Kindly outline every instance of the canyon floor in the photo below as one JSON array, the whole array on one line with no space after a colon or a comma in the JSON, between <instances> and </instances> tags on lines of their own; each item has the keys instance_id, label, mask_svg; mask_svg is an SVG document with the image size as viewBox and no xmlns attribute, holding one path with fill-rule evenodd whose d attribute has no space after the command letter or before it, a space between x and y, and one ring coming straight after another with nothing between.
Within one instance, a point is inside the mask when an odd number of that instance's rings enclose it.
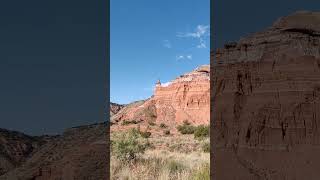
<instances>
[{"instance_id":1,"label":"canyon floor","mask_svg":"<svg viewBox=\"0 0 320 180\"><path fill-rule=\"evenodd\" d=\"M150 143L150 147L133 162L125 163L121 162L111 151L111 179L114 180L122 179L135 180L144 180L157 179L161 180L178 179L176 180L201 179L205 180L209 178L210 153L204 148L209 147L209 138L201 141L195 140L192 135L183 135L181 136L172 136L148 138L148 142Z\"/></svg>"}]
</instances>

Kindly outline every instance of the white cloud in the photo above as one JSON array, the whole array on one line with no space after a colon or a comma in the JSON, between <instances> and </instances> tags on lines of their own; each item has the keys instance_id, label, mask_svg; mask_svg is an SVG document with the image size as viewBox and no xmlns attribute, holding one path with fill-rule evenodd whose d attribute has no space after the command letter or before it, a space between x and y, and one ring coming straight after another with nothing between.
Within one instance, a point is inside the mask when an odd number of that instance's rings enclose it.
<instances>
[{"instance_id":1,"label":"white cloud","mask_svg":"<svg viewBox=\"0 0 320 180\"><path fill-rule=\"evenodd\" d=\"M200 38L206 35L207 33L208 35L209 26L207 25L208 26L202 25L198 25L195 31L195 32L182 33L178 33L177 36L178 37L187 37Z\"/></svg>"},{"instance_id":2,"label":"white cloud","mask_svg":"<svg viewBox=\"0 0 320 180\"><path fill-rule=\"evenodd\" d=\"M163 42L163 46L167 48L172 48L172 46L169 40L164 40Z\"/></svg>"},{"instance_id":3,"label":"white cloud","mask_svg":"<svg viewBox=\"0 0 320 180\"><path fill-rule=\"evenodd\" d=\"M206 44L204 38L205 36L209 36L210 35L209 30L209 26L207 25L198 25L195 30L195 32L182 33L178 33L177 36L178 37L183 37L181 38L188 37L195 38L199 40L199 45L198 43L197 48L206 48Z\"/></svg>"},{"instance_id":4,"label":"white cloud","mask_svg":"<svg viewBox=\"0 0 320 180\"><path fill-rule=\"evenodd\" d=\"M177 61L178 60L181 60L185 58L183 55L180 55L176 56Z\"/></svg>"},{"instance_id":5,"label":"white cloud","mask_svg":"<svg viewBox=\"0 0 320 180\"><path fill-rule=\"evenodd\" d=\"M206 46L205 42L201 37L200 40L200 44L196 46L198 47L196 48L206 48Z\"/></svg>"},{"instance_id":6,"label":"white cloud","mask_svg":"<svg viewBox=\"0 0 320 180\"><path fill-rule=\"evenodd\" d=\"M191 60L192 59L192 55L177 55L176 58L176 60L182 60L186 59Z\"/></svg>"}]
</instances>

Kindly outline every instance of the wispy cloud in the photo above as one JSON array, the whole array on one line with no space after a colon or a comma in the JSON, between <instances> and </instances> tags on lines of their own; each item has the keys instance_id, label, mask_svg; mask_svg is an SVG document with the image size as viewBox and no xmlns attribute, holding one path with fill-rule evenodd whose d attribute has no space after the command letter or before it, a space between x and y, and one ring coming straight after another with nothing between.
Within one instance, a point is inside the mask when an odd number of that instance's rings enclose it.
<instances>
[{"instance_id":1,"label":"wispy cloud","mask_svg":"<svg viewBox=\"0 0 320 180\"><path fill-rule=\"evenodd\" d=\"M192 59L192 55L187 55L186 58L191 60Z\"/></svg>"},{"instance_id":2,"label":"wispy cloud","mask_svg":"<svg viewBox=\"0 0 320 180\"><path fill-rule=\"evenodd\" d=\"M176 58L176 60L181 60L185 58L183 55L177 55Z\"/></svg>"},{"instance_id":3,"label":"wispy cloud","mask_svg":"<svg viewBox=\"0 0 320 180\"><path fill-rule=\"evenodd\" d=\"M190 38L195 38L199 40L199 45L198 43L197 48L206 48L206 44L204 38L205 36L209 36L210 32L209 34L209 26L207 25L198 25L195 30L195 32L179 33L178 32L177 37L183 38L192 37Z\"/></svg>"},{"instance_id":4,"label":"wispy cloud","mask_svg":"<svg viewBox=\"0 0 320 180\"><path fill-rule=\"evenodd\" d=\"M177 36L178 37L187 37L200 38L207 34L208 32L209 26L203 25L198 25L195 31L195 32L182 33L178 33Z\"/></svg>"},{"instance_id":5,"label":"wispy cloud","mask_svg":"<svg viewBox=\"0 0 320 180\"><path fill-rule=\"evenodd\" d=\"M167 48L172 48L172 45L170 41L168 40L164 40L163 42L163 46Z\"/></svg>"},{"instance_id":6,"label":"wispy cloud","mask_svg":"<svg viewBox=\"0 0 320 180\"><path fill-rule=\"evenodd\" d=\"M206 44L204 40L201 38L200 37L200 41L198 45L197 44L197 48L206 48Z\"/></svg>"},{"instance_id":7,"label":"wispy cloud","mask_svg":"<svg viewBox=\"0 0 320 180\"><path fill-rule=\"evenodd\" d=\"M186 59L191 60L192 59L192 55L177 55L176 58L176 60L185 60Z\"/></svg>"}]
</instances>

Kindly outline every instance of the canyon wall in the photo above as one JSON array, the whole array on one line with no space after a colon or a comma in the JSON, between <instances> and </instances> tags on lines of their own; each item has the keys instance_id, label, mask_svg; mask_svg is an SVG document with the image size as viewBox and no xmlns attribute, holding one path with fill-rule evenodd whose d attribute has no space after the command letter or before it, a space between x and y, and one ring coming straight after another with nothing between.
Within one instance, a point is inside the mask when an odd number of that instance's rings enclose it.
<instances>
[{"instance_id":1,"label":"canyon wall","mask_svg":"<svg viewBox=\"0 0 320 180\"><path fill-rule=\"evenodd\" d=\"M181 76L175 80L164 85L159 84L155 87L155 91L153 99L155 101L157 112L157 121L165 121L170 123L173 119L175 123L179 124L186 120L193 124L208 124L210 115L209 108L210 93L209 74L209 66L201 66L194 71Z\"/></svg>"},{"instance_id":2,"label":"canyon wall","mask_svg":"<svg viewBox=\"0 0 320 180\"><path fill-rule=\"evenodd\" d=\"M320 13L299 12L287 17L281 18L265 31L257 33L242 39L236 43L229 43L212 54L213 59L211 63L211 94L212 118L211 145L213 150L212 161L214 170L212 174L214 179L232 180L236 179L243 180L268 179L272 180L295 179L318 179L320 173L317 169L320 165L320 126L320 60L319 56L320 48L319 26L320 22Z\"/></svg>"},{"instance_id":3,"label":"canyon wall","mask_svg":"<svg viewBox=\"0 0 320 180\"><path fill-rule=\"evenodd\" d=\"M170 82L161 84L161 82L157 82L154 91L154 95L150 98L144 101L136 102L125 107L118 112L118 113L111 117L111 121L114 123L119 123L125 121L133 121L140 123L152 122L157 123L164 123L169 126L173 127L186 121L196 125L201 124L208 124L210 116L210 90L209 65L203 65L191 72L183 75Z\"/></svg>"}]
</instances>

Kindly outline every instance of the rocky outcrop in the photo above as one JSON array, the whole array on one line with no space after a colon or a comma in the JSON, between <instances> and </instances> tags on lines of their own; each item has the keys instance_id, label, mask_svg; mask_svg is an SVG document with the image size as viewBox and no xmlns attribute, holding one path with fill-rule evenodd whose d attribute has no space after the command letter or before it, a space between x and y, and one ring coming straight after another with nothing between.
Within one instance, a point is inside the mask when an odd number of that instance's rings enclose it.
<instances>
[{"instance_id":1,"label":"rocky outcrop","mask_svg":"<svg viewBox=\"0 0 320 180\"><path fill-rule=\"evenodd\" d=\"M209 102L210 98L209 67L208 65L204 65L189 73L182 75L171 82L165 83L158 82L155 87L154 94L151 98L143 101L139 101L126 106L115 115L111 117L111 121L120 125L125 121L134 122L130 124L147 124L151 122L158 124L163 123L170 127L174 127L186 120L193 124L209 124ZM126 127L112 126L111 130L115 129L118 130Z\"/></svg>"},{"instance_id":2,"label":"rocky outcrop","mask_svg":"<svg viewBox=\"0 0 320 180\"><path fill-rule=\"evenodd\" d=\"M265 31L256 33L250 36L240 39L239 42L232 42L225 44L224 48L216 50L213 64L221 64L251 61L259 62L260 61L272 61L279 59L287 58L288 59L304 55L309 55L319 57L320 33L320 25L319 27L320 19L320 13L304 12L299 12L290 16L281 18L275 22L273 26L269 28Z\"/></svg>"},{"instance_id":3,"label":"rocky outcrop","mask_svg":"<svg viewBox=\"0 0 320 180\"><path fill-rule=\"evenodd\" d=\"M35 137L29 136L19 132L6 130L7 129L0 129L0 176L15 168L19 166L26 161L27 158L40 147L47 142L48 138L44 137L46 136L40 137Z\"/></svg>"},{"instance_id":4,"label":"rocky outcrop","mask_svg":"<svg viewBox=\"0 0 320 180\"><path fill-rule=\"evenodd\" d=\"M101 124L97 124L72 128L67 130L60 136L52 139L32 153L32 156L27 157L24 163L1 176L0 177L1 180L24 180L28 179L39 180L70 179L88 180L103 179L108 179L107 174L108 153L107 128L108 130L106 122Z\"/></svg>"},{"instance_id":5,"label":"rocky outcrop","mask_svg":"<svg viewBox=\"0 0 320 180\"><path fill-rule=\"evenodd\" d=\"M319 55L320 49L320 38L319 33L320 13L299 12L287 17L281 18L271 27L267 30L242 39L236 43L229 43L222 49L216 51L213 56L211 73L212 77L211 101L212 107L212 129L211 133L213 153L212 160L214 165L213 179L244 179L270 179L274 180L291 179L317 179L320 175L317 169L320 164L319 152L320 136L320 59ZM234 173L224 173L230 170Z\"/></svg>"},{"instance_id":6,"label":"rocky outcrop","mask_svg":"<svg viewBox=\"0 0 320 180\"><path fill-rule=\"evenodd\" d=\"M118 113L118 112L125 106L120 104L114 103L112 103L111 101L110 106L110 116L112 116Z\"/></svg>"}]
</instances>

